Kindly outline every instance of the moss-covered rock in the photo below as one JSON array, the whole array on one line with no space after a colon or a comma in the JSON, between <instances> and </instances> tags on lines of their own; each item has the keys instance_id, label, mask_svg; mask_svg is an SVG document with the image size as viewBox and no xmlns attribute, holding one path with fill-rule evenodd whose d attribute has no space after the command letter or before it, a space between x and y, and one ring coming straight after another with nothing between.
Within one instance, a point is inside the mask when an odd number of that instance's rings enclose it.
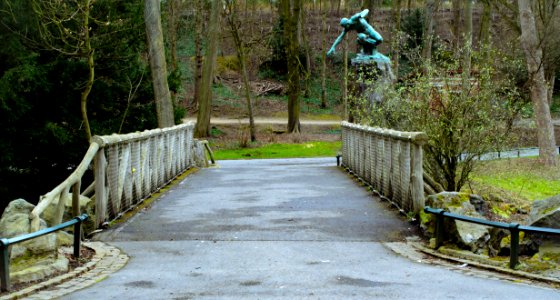
<instances>
[{"instance_id":1,"label":"moss-covered rock","mask_svg":"<svg viewBox=\"0 0 560 300\"><path fill-rule=\"evenodd\" d=\"M0 236L6 238L10 238L30 233L30 222L29 215L35 206L22 199L17 199L9 203L0 219ZM26 254L26 250L34 254L39 255L56 251L57 247L56 242L56 236L51 234L52 235L47 235L11 246L11 258L13 259ZM42 220L40 222L40 229L46 228L46 222Z\"/></svg>"},{"instance_id":2,"label":"moss-covered rock","mask_svg":"<svg viewBox=\"0 0 560 300\"><path fill-rule=\"evenodd\" d=\"M547 199L534 201L529 216L528 225L538 227L543 227L560 229L560 195L558 195ZM531 234L530 238L535 240L540 243L546 241L553 242L558 245L560 245L560 236L556 235L547 235Z\"/></svg>"},{"instance_id":3,"label":"moss-covered rock","mask_svg":"<svg viewBox=\"0 0 560 300\"><path fill-rule=\"evenodd\" d=\"M58 256L58 251L57 234L50 234L21 243L11 246L10 261L10 278L12 283L28 282L38 280L58 272L63 272L68 270L68 260L62 256ZM22 199L18 199L9 203L8 207L4 211L0 220L0 236L6 238L16 237L21 235L28 234L31 228L29 215L35 206ZM47 223L41 219L40 222L40 229L47 228Z\"/></svg>"},{"instance_id":4,"label":"moss-covered rock","mask_svg":"<svg viewBox=\"0 0 560 300\"><path fill-rule=\"evenodd\" d=\"M483 251L490 237L490 235L487 228L483 226L446 218L444 223L445 233L445 240L455 243L459 246L470 250L476 253ZM435 208L439 208L451 213L483 219L483 217L477 210L471 201L475 202L481 208L485 207L481 201L480 197L466 193L452 192L442 192L442 193L431 195L426 199L426 205ZM421 229L427 235L432 237L435 232L435 216L431 214L428 215L421 213L420 217L421 221Z\"/></svg>"}]
</instances>

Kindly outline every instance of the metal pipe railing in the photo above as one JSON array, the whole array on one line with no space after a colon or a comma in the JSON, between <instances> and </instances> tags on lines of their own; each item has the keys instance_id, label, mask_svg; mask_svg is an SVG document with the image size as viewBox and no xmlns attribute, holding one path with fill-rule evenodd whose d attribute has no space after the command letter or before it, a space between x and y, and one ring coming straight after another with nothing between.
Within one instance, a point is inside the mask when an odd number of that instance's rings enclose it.
<instances>
[{"instance_id":1,"label":"metal pipe railing","mask_svg":"<svg viewBox=\"0 0 560 300\"><path fill-rule=\"evenodd\" d=\"M517 223L507 223L492 221L460 215L444 211L443 209L436 209L426 206L424 212L436 215L436 249L440 247L443 242L444 236L444 217L461 221L477 224L499 228L509 230L511 235L510 244L510 260L509 267L513 269L518 265L519 261L518 257L519 253L519 231L547 234L551 234L560 235L560 229L536 227L534 226L523 226Z\"/></svg>"},{"instance_id":2,"label":"metal pipe railing","mask_svg":"<svg viewBox=\"0 0 560 300\"><path fill-rule=\"evenodd\" d=\"M74 225L74 234L73 253L74 257L79 258L80 254L81 230L81 224L88 219L88 214L83 214L76 217L69 221L44 229L36 231L31 233L10 238L0 238L0 291L4 292L10 290L9 263L10 263L9 250L9 246L46 235L63 229L70 226Z\"/></svg>"}]
</instances>

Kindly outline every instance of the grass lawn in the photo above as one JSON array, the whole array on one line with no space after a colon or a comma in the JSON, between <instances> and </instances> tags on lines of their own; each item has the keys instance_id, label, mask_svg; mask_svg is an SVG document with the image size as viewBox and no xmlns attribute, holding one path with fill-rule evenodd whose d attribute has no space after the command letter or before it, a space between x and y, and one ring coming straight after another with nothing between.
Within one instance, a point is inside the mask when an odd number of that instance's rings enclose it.
<instances>
[{"instance_id":1,"label":"grass lawn","mask_svg":"<svg viewBox=\"0 0 560 300\"><path fill-rule=\"evenodd\" d=\"M472 174L472 185L474 191L481 190L491 191L493 193L498 192L503 198L520 201L531 201L543 199L560 194L560 167L550 168L544 166L538 162L537 158L515 158L481 162L481 163Z\"/></svg>"},{"instance_id":2,"label":"grass lawn","mask_svg":"<svg viewBox=\"0 0 560 300\"><path fill-rule=\"evenodd\" d=\"M293 158L316 157L332 157L334 158L341 148L341 142L305 142L307 143L295 144L270 144L255 148L227 149L215 151L215 156L217 160L236 159L259 159L282 158Z\"/></svg>"}]
</instances>

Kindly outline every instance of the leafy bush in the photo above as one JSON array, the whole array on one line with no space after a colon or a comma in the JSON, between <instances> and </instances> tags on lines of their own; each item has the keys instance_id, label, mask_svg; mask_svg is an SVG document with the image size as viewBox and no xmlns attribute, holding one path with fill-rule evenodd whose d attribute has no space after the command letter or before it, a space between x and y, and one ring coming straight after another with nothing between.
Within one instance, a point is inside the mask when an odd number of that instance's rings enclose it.
<instances>
[{"instance_id":1,"label":"leafy bush","mask_svg":"<svg viewBox=\"0 0 560 300\"><path fill-rule=\"evenodd\" d=\"M459 190L466 181L476 162L478 156L486 152L501 149L507 144L513 119L519 110L519 95L513 83L503 74L499 74L491 66L483 67L469 80L463 81L461 76L451 75L460 69L460 61L447 56L445 61L439 60L439 64L429 65L427 74L418 76L398 86L374 84L371 80L363 93L353 96L352 102L354 106L352 110L358 122L405 131L422 131L427 133L429 140L425 146L425 170L447 190L454 191ZM373 93L381 94L382 102L375 102L368 98Z\"/></svg>"}]
</instances>

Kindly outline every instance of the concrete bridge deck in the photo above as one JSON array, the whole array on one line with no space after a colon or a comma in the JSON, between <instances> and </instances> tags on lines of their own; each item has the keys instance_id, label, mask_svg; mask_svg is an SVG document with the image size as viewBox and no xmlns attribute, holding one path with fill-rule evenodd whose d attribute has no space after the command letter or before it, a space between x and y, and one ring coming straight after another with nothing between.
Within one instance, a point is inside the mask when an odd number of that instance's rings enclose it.
<instances>
[{"instance_id":1,"label":"concrete bridge deck","mask_svg":"<svg viewBox=\"0 0 560 300\"><path fill-rule=\"evenodd\" d=\"M120 248L131 257L128 265L105 280L68 296L63 299L366 299L559 299L560 293L556 290L466 275L435 266L418 263L397 255L383 246L383 242L400 241L406 236L415 234L401 217L384 202L374 198L335 165L334 158L324 159L309 159L222 161L219 168L203 169L172 188L150 208L137 215L124 224L103 234L101 239Z\"/></svg>"}]
</instances>

